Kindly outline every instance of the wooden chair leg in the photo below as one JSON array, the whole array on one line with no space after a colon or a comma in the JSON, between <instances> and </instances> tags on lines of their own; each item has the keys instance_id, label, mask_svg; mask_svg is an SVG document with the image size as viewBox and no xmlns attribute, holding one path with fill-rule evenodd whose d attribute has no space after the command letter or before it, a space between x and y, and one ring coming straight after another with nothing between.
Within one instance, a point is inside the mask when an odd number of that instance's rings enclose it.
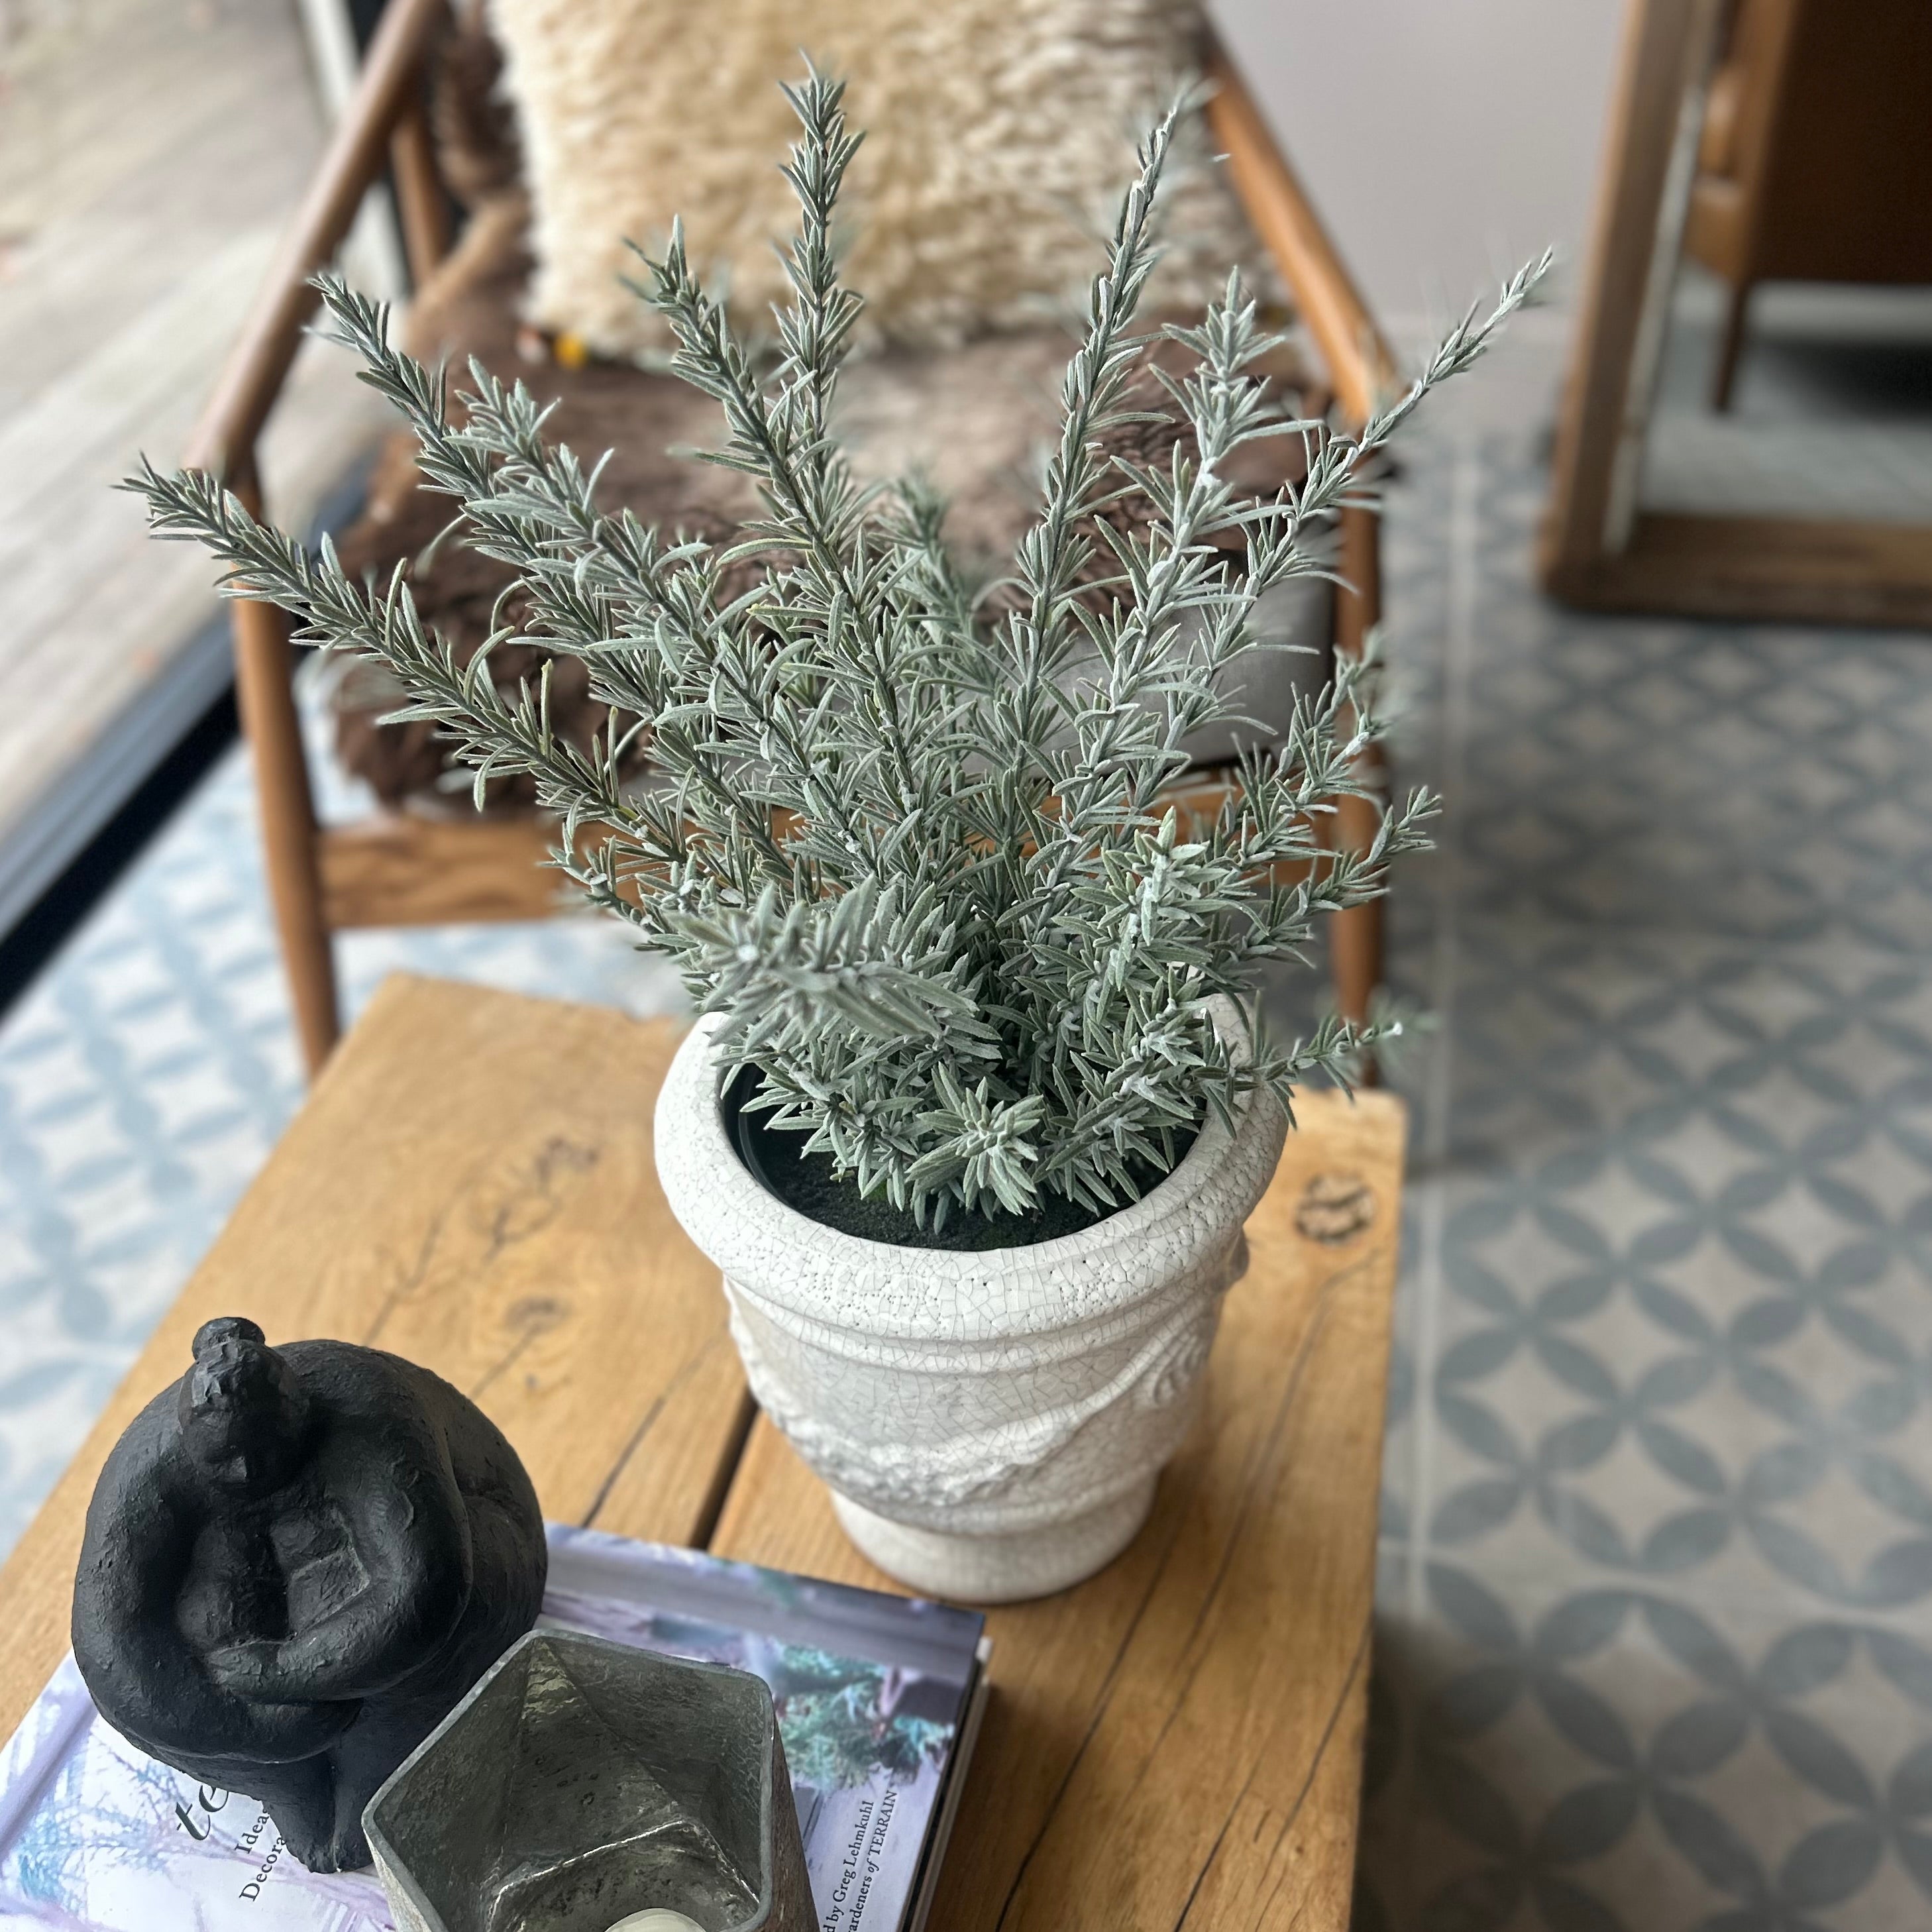
<instances>
[{"instance_id":1,"label":"wooden chair leg","mask_svg":"<svg viewBox=\"0 0 1932 1932\"><path fill-rule=\"evenodd\" d=\"M1338 590L1335 602L1335 645L1338 653L1358 657L1381 614L1380 519L1374 509L1354 506L1341 513L1340 569L1346 583ZM1358 1022L1366 1018L1384 972L1384 902L1379 899L1335 914L1330 923L1331 962L1338 1007L1344 1016ZM1363 850L1372 842L1379 814L1372 800L1350 797L1339 801L1334 835L1341 849ZM1366 754L1378 775L1384 762L1379 746Z\"/></svg>"},{"instance_id":2,"label":"wooden chair leg","mask_svg":"<svg viewBox=\"0 0 1932 1932\"><path fill-rule=\"evenodd\" d=\"M448 252L451 238L450 202L437 164L422 83L419 79L392 136L391 164L406 256L412 288L419 292Z\"/></svg>"},{"instance_id":3,"label":"wooden chair leg","mask_svg":"<svg viewBox=\"0 0 1932 1932\"><path fill-rule=\"evenodd\" d=\"M1358 1024L1366 1020L1384 974L1385 901L1380 898L1335 913L1329 924L1331 968L1338 1009L1343 1016ZM1372 837L1374 820L1363 812L1361 801L1351 801L1340 817L1340 836L1352 849L1358 849Z\"/></svg>"},{"instance_id":4,"label":"wooden chair leg","mask_svg":"<svg viewBox=\"0 0 1932 1932\"><path fill-rule=\"evenodd\" d=\"M310 1077L318 1073L340 1036L340 1016L330 932L324 916L316 854L316 825L292 683L293 659L287 620L272 604L238 601L233 615L238 710L253 759L269 892L280 942L299 1046ZM260 492L252 487L237 490L254 513L260 514Z\"/></svg>"},{"instance_id":5,"label":"wooden chair leg","mask_svg":"<svg viewBox=\"0 0 1932 1932\"><path fill-rule=\"evenodd\" d=\"M1753 286L1749 282L1740 280L1729 290L1726 315L1712 380L1711 406L1714 412L1726 412L1730 406L1748 323L1748 310Z\"/></svg>"}]
</instances>

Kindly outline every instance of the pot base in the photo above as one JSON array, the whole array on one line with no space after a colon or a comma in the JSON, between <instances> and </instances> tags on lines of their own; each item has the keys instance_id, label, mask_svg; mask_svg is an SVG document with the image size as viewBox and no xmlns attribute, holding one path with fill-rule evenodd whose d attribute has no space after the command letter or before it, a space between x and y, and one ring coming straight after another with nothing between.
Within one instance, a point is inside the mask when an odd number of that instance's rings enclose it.
<instances>
[{"instance_id":1,"label":"pot base","mask_svg":"<svg viewBox=\"0 0 1932 1932\"><path fill-rule=\"evenodd\" d=\"M1152 1504L1156 1478L1151 1476L1127 1492L1082 1516L1018 1532L983 1535L950 1534L907 1526L873 1513L833 1490L831 1498L842 1526L862 1553L899 1582L933 1598L983 1604L1022 1600L1058 1592L1094 1574L1124 1550L1146 1520Z\"/></svg>"}]
</instances>

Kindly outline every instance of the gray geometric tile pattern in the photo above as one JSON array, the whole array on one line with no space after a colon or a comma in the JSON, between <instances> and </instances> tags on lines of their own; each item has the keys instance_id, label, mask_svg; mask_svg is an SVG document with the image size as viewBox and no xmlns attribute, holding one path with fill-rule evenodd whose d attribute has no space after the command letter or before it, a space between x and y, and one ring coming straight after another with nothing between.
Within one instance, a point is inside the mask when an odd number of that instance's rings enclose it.
<instances>
[{"instance_id":1,"label":"gray geometric tile pattern","mask_svg":"<svg viewBox=\"0 0 1932 1932\"><path fill-rule=\"evenodd\" d=\"M1532 592L1529 550L1544 484L1525 433L1449 420L1409 448L1390 526L1390 641L1404 705L1400 765L1446 794L1440 849L1402 879L1393 920L1395 976L1436 1029L1395 1077L1412 1102L1414 1136L1382 1508L1376 1674L1357 1923L1360 1932L1870 1932L1932 1925L1932 643L1920 637L1580 618ZM262 897L245 768L223 766L0 1030L0 1550L9 1545L280 1130L300 1090L280 974ZM393 964L662 1010L675 990L603 929L564 920L541 926L359 936L344 950L350 1006Z\"/></svg>"},{"instance_id":2,"label":"gray geometric tile pattern","mask_svg":"<svg viewBox=\"0 0 1932 1932\"><path fill-rule=\"evenodd\" d=\"M1399 1071L1416 1126L1378 1578L1377 1668L1356 1924L1360 1932L1879 1932L1932 1924L1932 644L1918 636L1588 619L1549 607L1530 588L1543 480L1520 434L1440 434L1412 448L1391 527L1391 628L1406 698L1402 766L1446 793L1441 847L1404 880L1394 922L1397 978L1438 1020L1427 1055Z\"/></svg>"}]
</instances>

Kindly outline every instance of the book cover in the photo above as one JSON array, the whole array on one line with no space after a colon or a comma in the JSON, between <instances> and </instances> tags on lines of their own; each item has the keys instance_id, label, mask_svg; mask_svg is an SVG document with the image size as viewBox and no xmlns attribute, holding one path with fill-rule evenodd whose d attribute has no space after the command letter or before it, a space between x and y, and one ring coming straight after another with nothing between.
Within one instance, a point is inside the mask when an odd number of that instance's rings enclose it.
<instances>
[{"instance_id":1,"label":"book cover","mask_svg":"<svg viewBox=\"0 0 1932 1932\"><path fill-rule=\"evenodd\" d=\"M976 1614L565 1526L550 1526L550 1573L542 1622L676 1655L731 1664L759 1675L772 1689L822 1932L897 1932L905 1924L976 1678L983 1620ZM210 1790L151 1760L101 1722L70 1657L0 1754L0 1928L56 1928L83 1932L392 1932L390 1916L374 1874L311 1875L284 1855L272 1821L246 1797Z\"/></svg>"}]
</instances>

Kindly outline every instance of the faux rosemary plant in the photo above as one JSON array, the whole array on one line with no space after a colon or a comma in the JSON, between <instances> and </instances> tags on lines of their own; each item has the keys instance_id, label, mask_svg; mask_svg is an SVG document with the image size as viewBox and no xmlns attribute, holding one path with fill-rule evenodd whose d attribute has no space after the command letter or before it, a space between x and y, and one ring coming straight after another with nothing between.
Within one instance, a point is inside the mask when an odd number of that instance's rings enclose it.
<instances>
[{"instance_id":1,"label":"faux rosemary plant","mask_svg":"<svg viewBox=\"0 0 1932 1932\"><path fill-rule=\"evenodd\" d=\"M802 210L774 356L756 359L693 275L678 229L641 290L675 333L674 370L722 406L725 440L709 457L754 478L764 514L730 547L668 538L597 503L596 472L544 439L542 409L477 364L454 410L443 376L389 347L385 310L328 278L319 284L336 330L415 430L423 478L456 500L461 539L517 570L530 640L582 660L610 725L587 752L552 730L546 679L508 698L491 682L487 646L465 664L418 617L404 573L374 588L255 519L208 474L139 475L158 533L199 538L226 565L225 593L273 601L298 618L304 640L380 660L407 694L398 716L443 726L476 777L524 772L562 822L556 862L677 964L699 1006L723 1015L729 1064L756 1070L755 1106L874 1196L942 1226L950 1214L1024 1213L1054 1195L1100 1211L1168 1169L1204 1112L1344 1064L1381 1035L1337 1022L1286 1048L1267 1036L1252 982L1262 962L1300 958L1316 917L1380 894L1390 860L1420 846L1434 802L1421 791L1385 808L1366 851L1330 850L1322 830L1381 730L1366 668L1348 660L1275 746L1247 752L1217 818L1191 826L1163 802L1196 732L1239 715L1227 674L1262 644L1250 620L1270 590L1325 569L1320 526L1360 490L1362 469L1436 383L1468 366L1541 275L1536 263L1449 332L1414 385L1352 438L1282 417L1252 367L1273 346L1237 275L1196 327L1167 329L1193 364L1161 383L1188 428L1162 468L1108 453L1150 339L1133 322L1156 249L1152 217L1180 106L1144 140L1064 384L1061 430L995 620L948 560L940 504L918 484L861 488L832 434L834 393L861 298L838 281L832 224L854 152L839 83L815 72L789 94L803 129L785 169ZM1305 480L1268 500L1243 500L1220 472L1238 444L1288 434L1306 442ZM1211 1024L1210 999L1226 993L1246 1009L1254 1050L1238 1064ZM1096 514L1132 491L1152 505L1152 520L1124 536ZM652 780L620 782L620 760L646 734Z\"/></svg>"}]
</instances>

